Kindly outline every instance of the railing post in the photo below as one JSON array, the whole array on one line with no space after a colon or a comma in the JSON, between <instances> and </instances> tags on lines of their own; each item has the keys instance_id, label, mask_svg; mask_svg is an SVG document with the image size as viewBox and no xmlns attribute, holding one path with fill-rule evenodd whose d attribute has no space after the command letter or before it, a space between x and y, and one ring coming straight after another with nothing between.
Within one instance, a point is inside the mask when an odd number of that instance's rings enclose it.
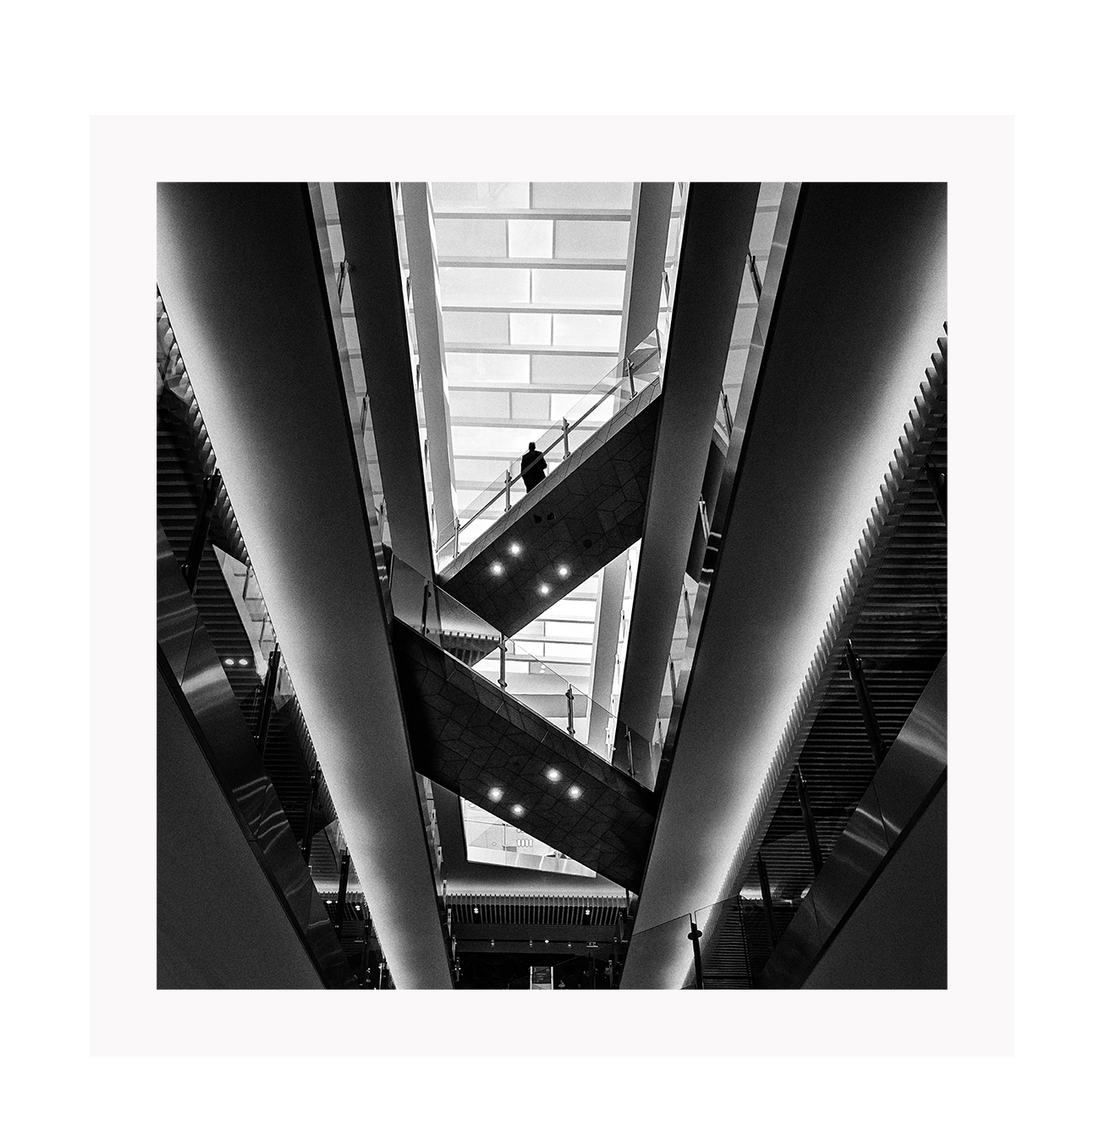
<instances>
[{"instance_id":1,"label":"railing post","mask_svg":"<svg viewBox=\"0 0 1100 1142\"><path fill-rule=\"evenodd\" d=\"M808 791L800 770L796 766L795 775L797 793L810 851L811 861L816 875L820 874L823 864L823 860L813 815L808 796Z\"/></svg>"},{"instance_id":2,"label":"railing post","mask_svg":"<svg viewBox=\"0 0 1100 1142\"><path fill-rule=\"evenodd\" d=\"M757 868L760 882L762 899L769 941L769 949L774 950L776 943L776 936L770 882L762 855L758 852L757 859Z\"/></svg>"},{"instance_id":3,"label":"railing post","mask_svg":"<svg viewBox=\"0 0 1100 1142\"><path fill-rule=\"evenodd\" d=\"M563 438L564 458L568 460L570 453L568 432L569 434L569 424L567 418L563 417L562 423L563 429Z\"/></svg>"},{"instance_id":4,"label":"railing post","mask_svg":"<svg viewBox=\"0 0 1100 1142\"><path fill-rule=\"evenodd\" d=\"M504 478L505 504L505 511L510 510L511 506L511 471L510 464L505 473Z\"/></svg>"},{"instance_id":5,"label":"railing post","mask_svg":"<svg viewBox=\"0 0 1100 1142\"><path fill-rule=\"evenodd\" d=\"M346 257L340 264L339 269L339 273L337 286L338 300L342 302L342 298L348 274L352 268Z\"/></svg>"},{"instance_id":6,"label":"railing post","mask_svg":"<svg viewBox=\"0 0 1100 1142\"><path fill-rule=\"evenodd\" d=\"M268 661L267 675L265 679L260 717L257 734L257 747L262 761L265 752L274 702L274 698L281 658L280 648L276 642Z\"/></svg>"},{"instance_id":7,"label":"railing post","mask_svg":"<svg viewBox=\"0 0 1100 1142\"><path fill-rule=\"evenodd\" d=\"M628 375L628 380L632 399L636 394L634 375L634 368L632 360L628 355L625 359Z\"/></svg>"},{"instance_id":8,"label":"railing post","mask_svg":"<svg viewBox=\"0 0 1100 1142\"><path fill-rule=\"evenodd\" d=\"M499 648L500 659L499 686L503 689L507 689L506 672L506 654L507 650L505 637L502 632L500 637Z\"/></svg>"},{"instance_id":9,"label":"railing post","mask_svg":"<svg viewBox=\"0 0 1100 1142\"><path fill-rule=\"evenodd\" d=\"M183 570L185 580L188 590L193 593L197 582L199 567L209 533L213 511L222 481L220 471L216 469L212 475L203 479L203 492L195 525L192 534Z\"/></svg>"},{"instance_id":10,"label":"railing post","mask_svg":"<svg viewBox=\"0 0 1100 1142\"><path fill-rule=\"evenodd\" d=\"M459 536L461 525L458 517L456 514L454 521L454 558L457 559L459 555Z\"/></svg>"},{"instance_id":11,"label":"railing post","mask_svg":"<svg viewBox=\"0 0 1100 1142\"><path fill-rule=\"evenodd\" d=\"M319 766L315 766L311 772L302 845L304 863L309 866L312 843L313 821L320 776Z\"/></svg>"},{"instance_id":12,"label":"railing post","mask_svg":"<svg viewBox=\"0 0 1100 1142\"><path fill-rule=\"evenodd\" d=\"M849 639L846 647L845 656L849 674L855 688L857 697L871 749L872 755L876 765L881 764L885 753L878 725L862 668L862 662L856 654Z\"/></svg>"},{"instance_id":13,"label":"railing post","mask_svg":"<svg viewBox=\"0 0 1100 1142\"><path fill-rule=\"evenodd\" d=\"M634 777L635 771L633 758L631 730L628 726L625 732L626 736L628 767L629 776Z\"/></svg>"},{"instance_id":14,"label":"railing post","mask_svg":"<svg viewBox=\"0 0 1100 1142\"><path fill-rule=\"evenodd\" d=\"M575 736L574 721L574 692L570 683L566 690L568 725L568 732L571 736Z\"/></svg>"},{"instance_id":15,"label":"railing post","mask_svg":"<svg viewBox=\"0 0 1100 1142\"><path fill-rule=\"evenodd\" d=\"M350 868L350 854L346 848L341 855L340 875L337 902L337 916L335 926L337 934L341 933L346 903L347 887Z\"/></svg>"},{"instance_id":16,"label":"railing post","mask_svg":"<svg viewBox=\"0 0 1100 1142\"><path fill-rule=\"evenodd\" d=\"M728 395L724 390L722 394L722 399L727 429L727 435L732 438L733 424L733 419L729 405Z\"/></svg>"},{"instance_id":17,"label":"railing post","mask_svg":"<svg viewBox=\"0 0 1100 1142\"><path fill-rule=\"evenodd\" d=\"M743 901L739 894L737 900L739 925L741 933L742 950L745 958L747 972L750 988L755 988L755 980L752 968L752 963L747 939L747 935L744 920L744 914Z\"/></svg>"},{"instance_id":18,"label":"railing post","mask_svg":"<svg viewBox=\"0 0 1100 1142\"><path fill-rule=\"evenodd\" d=\"M692 918L690 922L690 931L688 937L693 946L693 955L696 989L704 990L700 943L702 934Z\"/></svg>"},{"instance_id":19,"label":"railing post","mask_svg":"<svg viewBox=\"0 0 1100 1142\"><path fill-rule=\"evenodd\" d=\"M946 472L930 461L925 464L924 475L932 491L938 510L945 527L947 523L947 477Z\"/></svg>"},{"instance_id":20,"label":"railing post","mask_svg":"<svg viewBox=\"0 0 1100 1142\"><path fill-rule=\"evenodd\" d=\"M369 982L369 945L372 922L364 904L363 935L363 949L361 955L359 975L361 987L367 987Z\"/></svg>"},{"instance_id":21,"label":"railing post","mask_svg":"<svg viewBox=\"0 0 1100 1142\"><path fill-rule=\"evenodd\" d=\"M700 498L699 503L699 512L703 535L705 542L709 537L709 531L710 531L705 499Z\"/></svg>"},{"instance_id":22,"label":"railing post","mask_svg":"<svg viewBox=\"0 0 1100 1142\"><path fill-rule=\"evenodd\" d=\"M427 633L427 625L429 600L431 592L430 584L425 581L422 610L421 635L426 637Z\"/></svg>"}]
</instances>

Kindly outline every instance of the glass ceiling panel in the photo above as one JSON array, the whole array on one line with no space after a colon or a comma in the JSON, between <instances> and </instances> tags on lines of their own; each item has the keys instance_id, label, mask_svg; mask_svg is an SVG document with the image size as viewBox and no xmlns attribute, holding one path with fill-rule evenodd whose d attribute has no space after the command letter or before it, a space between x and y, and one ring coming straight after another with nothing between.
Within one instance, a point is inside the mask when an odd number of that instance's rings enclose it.
<instances>
[{"instance_id":1,"label":"glass ceiling panel","mask_svg":"<svg viewBox=\"0 0 1100 1142\"><path fill-rule=\"evenodd\" d=\"M465 256L503 257L508 253L507 221L492 219L464 218L460 219L436 219L435 223L437 256L443 258Z\"/></svg>"},{"instance_id":2,"label":"glass ceiling panel","mask_svg":"<svg viewBox=\"0 0 1100 1142\"><path fill-rule=\"evenodd\" d=\"M622 323L621 317L589 315L557 314L553 316L553 345L607 348L617 353Z\"/></svg>"},{"instance_id":3,"label":"glass ceiling panel","mask_svg":"<svg viewBox=\"0 0 1100 1142\"><path fill-rule=\"evenodd\" d=\"M531 439L531 430L523 426L513 428L452 426L453 450L466 454L481 452L501 453L518 458L522 455Z\"/></svg>"},{"instance_id":4,"label":"glass ceiling panel","mask_svg":"<svg viewBox=\"0 0 1100 1142\"><path fill-rule=\"evenodd\" d=\"M524 269L492 268L440 267L439 272L441 305L471 305L525 303L531 300L531 271Z\"/></svg>"},{"instance_id":5,"label":"glass ceiling panel","mask_svg":"<svg viewBox=\"0 0 1100 1142\"><path fill-rule=\"evenodd\" d=\"M530 419L538 419L549 423L550 417L550 394L541 393L523 394L513 393L511 398L512 404L512 415L519 418ZM492 479L495 473L490 473L489 479Z\"/></svg>"},{"instance_id":6,"label":"glass ceiling panel","mask_svg":"<svg viewBox=\"0 0 1100 1142\"><path fill-rule=\"evenodd\" d=\"M449 342L487 344L499 345L508 343L509 331L509 317L507 313L459 312L443 312L443 328L445 341Z\"/></svg>"},{"instance_id":7,"label":"glass ceiling panel","mask_svg":"<svg viewBox=\"0 0 1100 1142\"><path fill-rule=\"evenodd\" d=\"M535 182L530 184L530 202L532 207L545 209L550 208L629 209L632 205L633 182L603 183Z\"/></svg>"},{"instance_id":8,"label":"glass ceiling panel","mask_svg":"<svg viewBox=\"0 0 1100 1142\"><path fill-rule=\"evenodd\" d=\"M554 223L554 256L562 258L627 258L629 243L629 221L575 221L558 219Z\"/></svg>"},{"instance_id":9,"label":"glass ceiling panel","mask_svg":"<svg viewBox=\"0 0 1100 1142\"><path fill-rule=\"evenodd\" d=\"M453 417L461 419L508 419L512 415L508 392L497 393L482 391L467 392L456 388L449 393L450 410Z\"/></svg>"},{"instance_id":10,"label":"glass ceiling panel","mask_svg":"<svg viewBox=\"0 0 1100 1142\"><path fill-rule=\"evenodd\" d=\"M514 345L547 345L551 344L552 328L552 314L510 314L510 343Z\"/></svg>"},{"instance_id":11,"label":"glass ceiling panel","mask_svg":"<svg viewBox=\"0 0 1100 1142\"><path fill-rule=\"evenodd\" d=\"M487 484L499 474L501 467L501 460L495 457L491 458L483 457L472 458L468 457L455 457L455 479L459 489L465 485L470 494L466 496L463 502L468 502L474 493L480 493Z\"/></svg>"},{"instance_id":12,"label":"glass ceiling panel","mask_svg":"<svg viewBox=\"0 0 1100 1142\"><path fill-rule=\"evenodd\" d=\"M531 270L531 301L577 307L590 306L600 307L621 306L625 285L625 270L570 270L548 269ZM510 274L516 271L498 271Z\"/></svg>"},{"instance_id":13,"label":"glass ceiling panel","mask_svg":"<svg viewBox=\"0 0 1100 1142\"><path fill-rule=\"evenodd\" d=\"M551 386L559 383L567 387L587 391L606 375L615 362L614 356L596 356L546 355L531 357L531 382L544 386Z\"/></svg>"},{"instance_id":14,"label":"glass ceiling panel","mask_svg":"<svg viewBox=\"0 0 1100 1142\"><path fill-rule=\"evenodd\" d=\"M530 183L454 183L436 182L431 184L433 207L436 212L475 209L498 210L507 209L526 209L530 204Z\"/></svg>"},{"instance_id":15,"label":"glass ceiling panel","mask_svg":"<svg viewBox=\"0 0 1100 1142\"><path fill-rule=\"evenodd\" d=\"M448 352L445 360L450 382L483 384L490 383L527 384L531 376L531 358L523 354L514 353L504 354L456 353Z\"/></svg>"},{"instance_id":16,"label":"glass ceiling panel","mask_svg":"<svg viewBox=\"0 0 1100 1142\"><path fill-rule=\"evenodd\" d=\"M567 620L574 619L589 622L595 622L596 603L595 599L588 600L568 597L555 603L542 614L543 621ZM583 586L593 588L595 587L594 577Z\"/></svg>"},{"instance_id":17,"label":"glass ceiling panel","mask_svg":"<svg viewBox=\"0 0 1100 1142\"><path fill-rule=\"evenodd\" d=\"M507 256L514 258L553 258L553 220L529 220L507 220Z\"/></svg>"}]
</instances>

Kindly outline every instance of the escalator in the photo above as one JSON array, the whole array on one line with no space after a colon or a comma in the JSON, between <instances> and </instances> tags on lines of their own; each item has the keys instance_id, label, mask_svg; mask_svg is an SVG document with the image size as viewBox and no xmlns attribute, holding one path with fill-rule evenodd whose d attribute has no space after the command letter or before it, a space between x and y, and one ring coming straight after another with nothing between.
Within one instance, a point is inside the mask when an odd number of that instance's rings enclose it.
<instances>
[{"instance_id":1,"label":"escalator","mask_svg":"<svg viewBox=\"0 0 1100 1142\"><path fill-rule=\"evenodd\" d=\"M638 891L655 821L656 796L561 729L398 618L393 624L393 645L415 764L418 772L487 811L510 820L532 836L627 889Z\"/></svg>"}]
</instances>

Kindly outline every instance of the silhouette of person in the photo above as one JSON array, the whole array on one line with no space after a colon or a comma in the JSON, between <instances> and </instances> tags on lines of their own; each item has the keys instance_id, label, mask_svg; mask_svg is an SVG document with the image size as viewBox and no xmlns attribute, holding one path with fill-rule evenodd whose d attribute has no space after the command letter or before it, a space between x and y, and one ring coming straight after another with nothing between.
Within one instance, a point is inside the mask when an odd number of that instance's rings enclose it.
<instances>
[{"instance_id":1,"label":"silhouette of person","mask_svg":"<svg viewBox=\"0 0 1100 1142\"><path fill-rule=\"evenodd\" d=\"M536 449L534 442L529 442L528 450L521 458L521 474L527 491L531 490L546 477L547 464L542 453Z\"/></svg>"}]
</instances>

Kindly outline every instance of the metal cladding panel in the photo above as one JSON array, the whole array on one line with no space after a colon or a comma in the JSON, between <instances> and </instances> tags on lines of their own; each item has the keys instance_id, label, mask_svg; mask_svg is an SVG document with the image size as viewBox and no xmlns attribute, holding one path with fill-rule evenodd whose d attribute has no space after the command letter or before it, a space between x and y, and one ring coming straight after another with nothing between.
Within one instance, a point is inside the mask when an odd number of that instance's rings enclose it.
<instances>
[{"instance_id":1,"label":"metal cladding panel","mask_svg":"<svg viewBox=\"0 0 1100 1142\"><path fill-rule=\"evenodd\" d=\"M158 197L158 281L245 541L397 986L449 988L451 980L374 559L306 187L294 184L161 184Z\"/></svg>"}]
</instances>

